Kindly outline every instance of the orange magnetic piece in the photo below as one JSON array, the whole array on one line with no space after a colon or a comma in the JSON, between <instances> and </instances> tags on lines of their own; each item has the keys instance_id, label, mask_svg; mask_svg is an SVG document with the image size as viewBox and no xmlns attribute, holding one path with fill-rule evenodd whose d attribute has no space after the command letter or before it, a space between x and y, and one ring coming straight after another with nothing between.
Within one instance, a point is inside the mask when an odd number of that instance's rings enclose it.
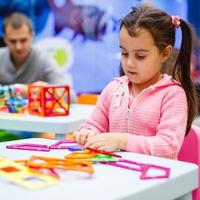
<instances>
[{"instance_id":1,"label":"orange magnetic piece","mask_svg":"<svg viewBox=\"0 0 200 200\"><path fill-rule=\"evenodd\" d=\"M49 85L47 86L33 85L32 84L28 86L28 112L31 114L41 116L60 116L69 115L70 97L70 90L69 86L55 86Z\"/></svg>"},{"instance_id":2,"label":"orange magnetic piece","mask_svg":"<svg viewBox=\"0 0 200 200\"><path fill-rule=\"evenodd\" d=\"M69 159L80 160L78 159L83 160L93 158L97 155L100 154L89 150L84 150L82 151L75 151L69 154L64 157L65 159Z\"/></svg>"},{"instance_id":3,"label":"orange magnetic piece","mask_svg":"<svg viewBox=\"0 0 200 200\"><path fill-rule=\"evenodd\" d=\"M90 173L94 173L93 166L92 168L92 163L86 161L80 160L69 160L56 158L39 156L32 156L30 160L28 160L27 164L29 167L50 168L57 169L72 170L85 172Z\"/></svg>"},{"instance_id":4,"label":"orange magnetic piece","mask_svg":"<svg viewBox=\"0 0 200 200\"><path fill-rule=\"evenodd\" d=\"M29 189L38 189L43 188L50 185L54 184L58 182L58 178L46 175L34 170L32 170L29 168L13 161L2 157L0 157L0 177L6 178L8 180ZM33 182L30 180L37 180L37 182ZM21 162L24 163L26 162L22 160Z\"/></svg>"},{"instance_id":5,"label":"orange magnetic piece","mask_svg":"<svg viewBox=\"0 0 200 200\"><path fill-rule=\"evenodd\" d=\"M42 168L36 167L38 168L30 167L28 165L28 159L23 159L25 160L15 160L15 162L28 167L30 168L30 170L36 171L46 175L53 176L55 178L59 179L59 175L56 173L54 169L50 168Z\"/></svg>"}]
</instances>

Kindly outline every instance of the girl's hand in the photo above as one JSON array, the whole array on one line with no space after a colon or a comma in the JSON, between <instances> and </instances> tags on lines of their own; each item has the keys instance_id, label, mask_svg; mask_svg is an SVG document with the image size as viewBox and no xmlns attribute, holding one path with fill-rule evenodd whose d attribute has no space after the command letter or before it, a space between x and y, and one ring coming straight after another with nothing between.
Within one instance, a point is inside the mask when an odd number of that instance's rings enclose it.
<instances>
[{"instance_id":1,"label":"girl's hand","mask_svg":"<svg viewBox=\"0 0 200 200\"><path fill-rule=\"evenodd\" d=\"M95 135L88 138L86 143L84 147L86 148L88 147L92 148L106 151L111 152L125 149L126 145L126 135L122 133L104 133L96 135Z\"/></svg>"},{"instance_id":2,"label":"girl's hand","mask_svg":"<svg viewBox=\"0 0 200 200\"><path fill-rule=\"evenodd\" d=\"M79 131L75 131L73 134L74 138L75 136L75 140L78 144L82 145L86 145L85 144L89 138L97 134L95 133L97 132L95 132L91 130L83 130Z\"/></svg>"}]
</instances>

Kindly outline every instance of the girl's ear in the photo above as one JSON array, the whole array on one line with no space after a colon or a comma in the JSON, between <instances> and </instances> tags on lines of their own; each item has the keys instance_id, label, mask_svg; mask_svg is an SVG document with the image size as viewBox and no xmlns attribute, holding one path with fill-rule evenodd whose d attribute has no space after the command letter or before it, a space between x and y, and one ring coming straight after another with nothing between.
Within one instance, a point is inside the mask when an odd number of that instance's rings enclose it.
<instances>
[{"instance_id":1,"label":"girl's ear","mask_svg":"<svg viewBox=\"0 0 200 200\"><path fill-rule=\"evenodd\" d=\"M167 45L169 46L166 46L164 50L163 50L161 54L162 58L162 62L165 62L170 56L172 52L173 48L171 45Z\"/></svg>"}]
</instances>

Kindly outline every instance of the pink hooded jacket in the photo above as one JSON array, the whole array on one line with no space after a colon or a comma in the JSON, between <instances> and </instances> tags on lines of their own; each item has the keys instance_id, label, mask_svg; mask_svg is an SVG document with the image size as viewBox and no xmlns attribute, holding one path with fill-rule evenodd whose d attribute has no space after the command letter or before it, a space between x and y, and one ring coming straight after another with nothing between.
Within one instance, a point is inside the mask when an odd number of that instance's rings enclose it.
<instances>
[{"instance_id":1,"label":"pink hooded jacket","mask_svg":"<svg viewBox=\"0 0 200 200\"><path fill-rule=\"evenodd\" d=\"M126 134L127 142L126 151L169 158L176 159L185 135L187 123L187 100L185 92L178 82L172 81L172 77L165 74L160 81L144 90L135 98L129 108L129 89L128 85L129 81L127 76L117 78L110 83L103 91L98 101L94 111L89 118L79 129L88 129L96 131L97 133L112 132L120 132Z\"/></svg>"}]
</instances>

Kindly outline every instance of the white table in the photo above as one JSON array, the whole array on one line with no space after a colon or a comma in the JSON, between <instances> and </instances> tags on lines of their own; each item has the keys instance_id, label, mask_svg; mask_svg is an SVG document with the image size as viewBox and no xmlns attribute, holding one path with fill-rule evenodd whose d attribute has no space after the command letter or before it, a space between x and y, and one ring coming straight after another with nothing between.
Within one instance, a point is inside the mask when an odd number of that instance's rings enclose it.
<instances>
[{"instance_id":1,"label":"white table","mask_svg":"<svg viewBox=\"0 0 200 200\"><path fill-rule=\"evenodd\" d=\"M95 164L94 167L95 172L93 176L82 173L77 173L70 171L63 171L59 174L61 178L59 183L50 187L34 191L25 189L19 186L10 183L0 178L0 195L1 199L11 199L20 200L24 199L33 200L45 200L43 199L53 200L57 199L62 200L112 200L116 199L131 200L169 200L176 199L183 200L190 199L190 192L194 189L198 187L198 167L194 164L144 155L140 154L122 152L120 153L124 158L139 162L159 165L171 168L170 178L166 179L142 180L139 179L140 172L137 172L101 164ZM32 155L40 155L58 157L64 158L62 157L69 152L66 150L53 150L49 152L44 152L28 151L5 149L6 144L23 143L36 143L47 144L49 145L55 143L55 140L33 138L29 139L0 143L0 155L12 159L19 159L28 158Z\"/></svg>"},{"instance_id":2,"label":"white table","mask_svg":"<svg viewBox=\"0 0 200 200\"><path fill-rule=\"evenodd\" d=\"M86 119L91 113L95 106L91 105L72 104L70 107L70 114L67 116L46 117L42 117L33 115L26 114L23 116L18 116L10 114L0 114L0 129L12 130L21 131L42 132L46 132L65 133L70 132L76 130Z\"/></svg>"}]
</instances>

